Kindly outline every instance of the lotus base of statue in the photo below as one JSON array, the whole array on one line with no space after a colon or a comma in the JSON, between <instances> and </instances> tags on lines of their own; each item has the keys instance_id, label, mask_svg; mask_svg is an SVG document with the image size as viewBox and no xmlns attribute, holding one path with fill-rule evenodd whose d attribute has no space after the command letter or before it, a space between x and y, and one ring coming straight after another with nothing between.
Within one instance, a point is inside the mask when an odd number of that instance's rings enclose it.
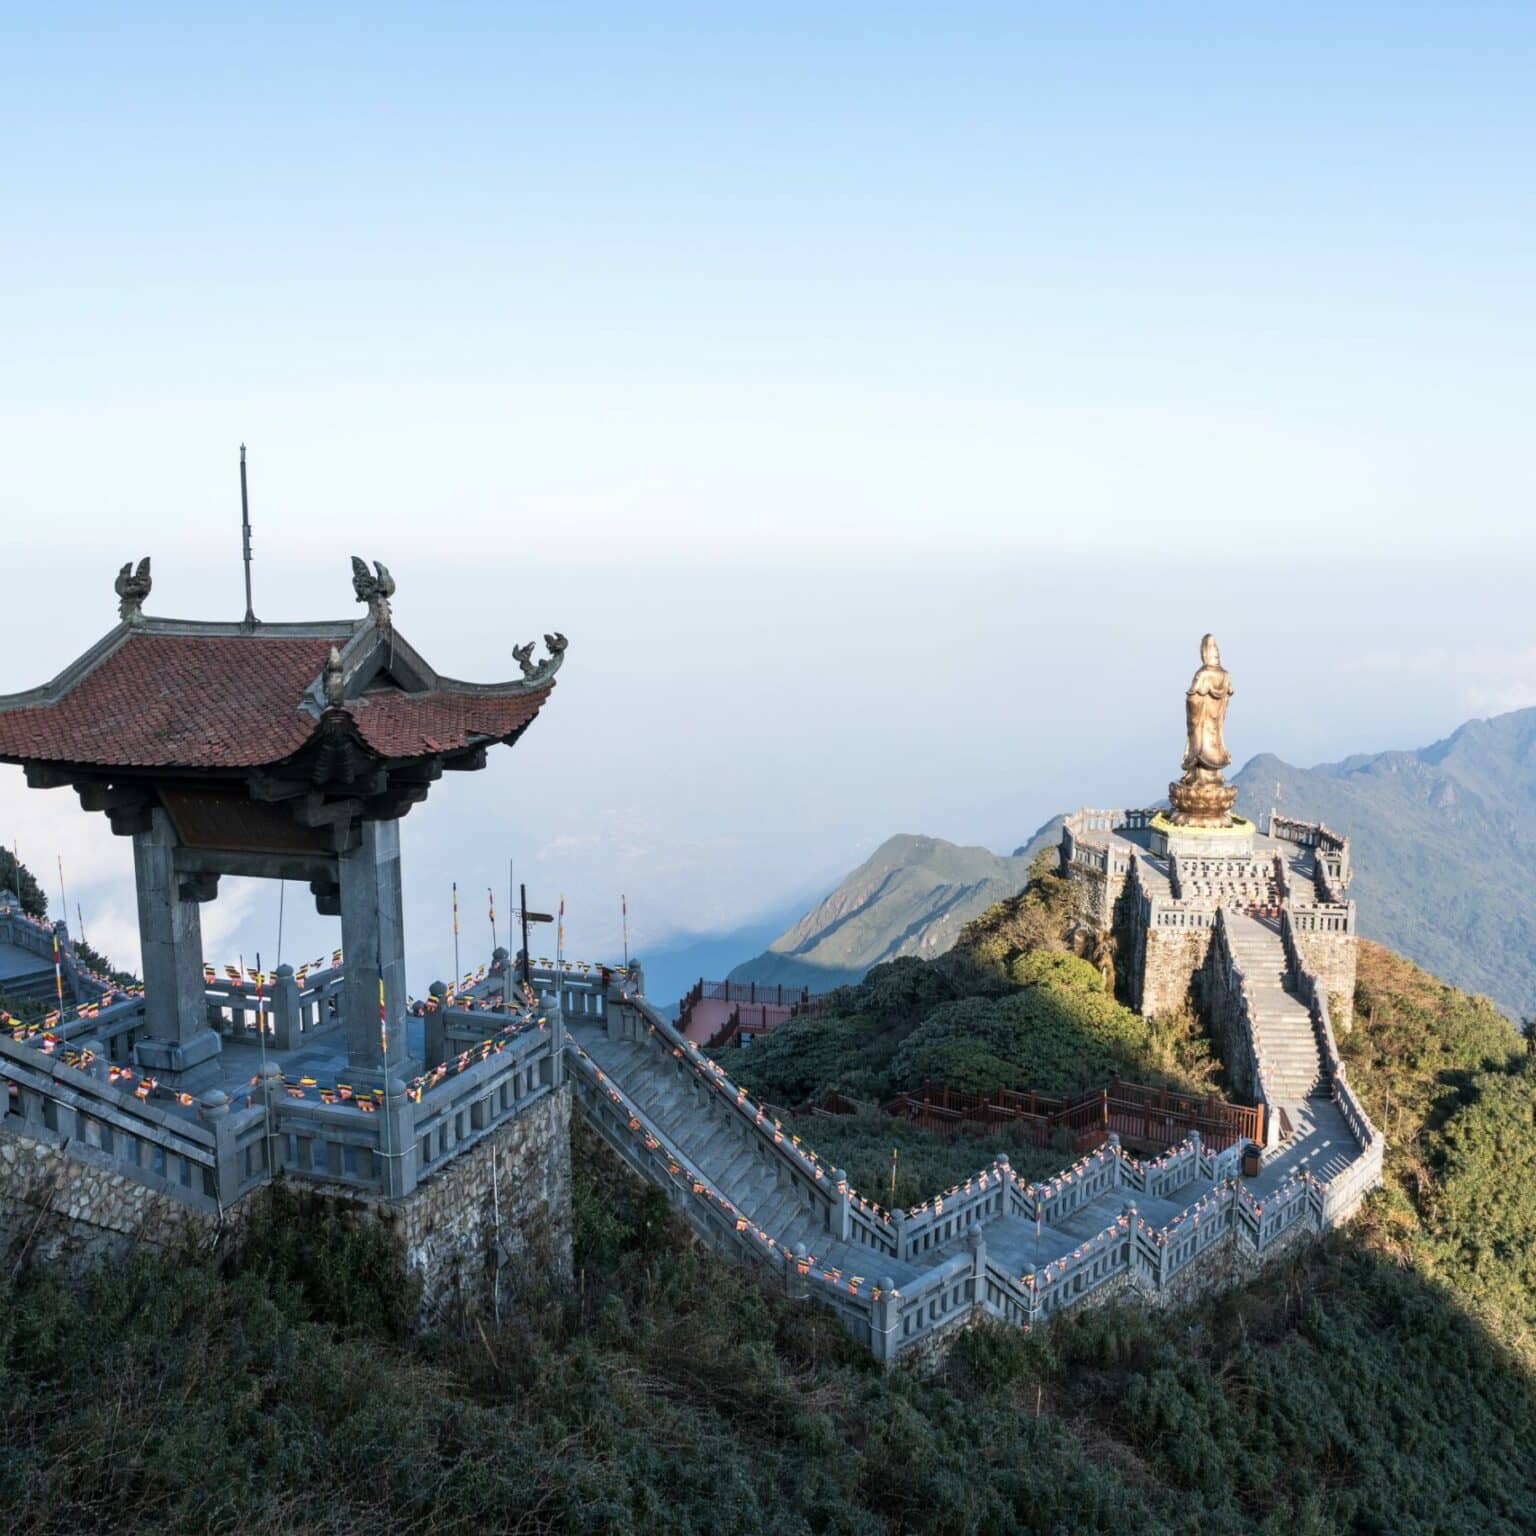
<instances>
[{"instance_id":1,"label":"lotus base of statue","mask_svg":"<svg viewBox=\"0 0 1536 1536\"><path fill-rule=\"evenodd\" d=\"M1169 785L1170 814L1168 819L1175 825L1188 828L1227 829L1235 823L1232 813L1238 791L1224 782L1218 773L1205 778L1198 769L1195 774Z\"/></svg>"}]
</instances>

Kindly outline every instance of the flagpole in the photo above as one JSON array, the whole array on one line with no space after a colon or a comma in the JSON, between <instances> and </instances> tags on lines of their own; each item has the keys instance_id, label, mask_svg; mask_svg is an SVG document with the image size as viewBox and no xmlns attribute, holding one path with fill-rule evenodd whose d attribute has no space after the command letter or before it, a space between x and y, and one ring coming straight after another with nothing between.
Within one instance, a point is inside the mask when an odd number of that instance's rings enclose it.
<instances>
[{"instance_id":1,"label":"flagpole","mask_svg":"<svg viewBox=\"0 0 1536 1536\"><path fill-rule=\"evenodd\" d=\"M258 1033L261 1067L261 1092L264 1114L264 1141L267 1171L269 1175L275 1172L273 1165L275 1160L275 1139L271 1115L271 1101L272 1086L268 1071L265 1029L261 1028L259 990L258 985ZM245 980L245 969L243 963L243 952L239 952L239 960L242 988ZM257 958L259 976L260 972L260 956L258 951Z\"/></svg>"},{"instance_id":2,"label":"flagpole","mask_svg":"<svg viewBox=\"0 0 1536 1536\"><path fill-rule=\"evenodd\" d=\"M459 989L461 976L459 953L459 926L457 885L455 880L452 887L453 897L454 974L455 979L450 991L455 997Z\"/></svg>"},{"instance_id":3,"label":"flagpole","mask_svg":"<svg viewBox=\"0 0 1536 1536\"><path fill-rule=\"evenodd\" d=\"M621 917L623 937L623 947L624 965L627 973L629 965L629 948L627 928L627 897L621 892Z\"/></svg>"},{"instance_id":4,"label":"flagpole","mask_svg":"<svg viewBox=\"0 0 1536 1536\"><path fill-rule=\"evenodd\" d=\"M518 908L518 898L515 893L517 888L513 883L513 866L508 858L507 863L507 914L509 918ZM515 956L512 963L507 966L507 972L502 979L502 989L507 997L507 1013L511 1011L511 977L518 967Z\"/></svg>"},{"instance_id":5,"label":"flagpole","mask_svg":"<svg viewBox=\"0 0 1536 1536\"><path fill-rule=\"evenodd\" d=\"M55 927L52 935L54 960L56 980L56 991L58 1011L58 1022L61 1026L63 1022L64 1007L60 950L57 927Z\"/></svg>"},{"instance_id":6,"label":"flagpole","mask_svg":"<svg viewBox=\"0 0 1536 1536\"><path fill-rule=\"evenodd\" d=\"M560 898L558 913L556 954L555 961L555 1003L552 1035L557 1062L563 1058L564 1043L563 996L563 982L564 976L563 961L565 900L563 893Z\"/></svg>"}]
</instances>

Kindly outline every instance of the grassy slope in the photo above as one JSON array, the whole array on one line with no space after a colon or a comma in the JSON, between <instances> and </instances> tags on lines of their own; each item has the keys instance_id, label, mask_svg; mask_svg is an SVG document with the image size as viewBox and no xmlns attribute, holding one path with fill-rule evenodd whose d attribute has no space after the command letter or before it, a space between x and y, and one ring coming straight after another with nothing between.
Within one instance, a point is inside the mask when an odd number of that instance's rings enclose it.
<instances>
[{"instance_id":1,"label":"grassy slope","mask_svg":"<svg viewBox=\"0 0 1536 1536\"><path fill-rule=\"evenodd\" d=\"M277 1214L240 1272L222 1276L202 1263L149 1261L104 1272L87 1302L40 1274L0 1280L0 1489L12 1530L475 1531L945 1532L1518 1532L1536 1526L1536 1413L1528 1329L1535 1294L1517 1237L1527 1226L1534 1072L1489 1006L1448 990L1392 957L1370 950L1362 961L1360 1024L1347 1046L1361 1090L1396 1135L1388 1188L1359 1226L1223 1298L1171 1317L1120 1309L1066 1319L1033 1339L993 1327L969 1335L937 1380L880 1374L821 1311L782 1302L688 1242L656 1193L634 1183L588 1135L576 1141L579 1282L573 1295L533 1297L519 1325L411 1341L400 1326L411 1304L374 1239Z\"/></svg>"},{"instance_id":2,"label":"grassy slope","mask_svg":"<svg viewBox=\"0 0 1536 1536\"><path fill-rule=\"evenodd\" d=\"M1213 1082L1219 1067L1203 1034L1187 1018L1150 1022L1115 1001L1097 968L1067 951L1064 935L1071 921L1072 897L1066 883L1039 862L1026 890L993 906L966 926L955 949L931 961L903 958L874 969L858 984L837 990L821 1014L790 1022L748 1048L727 1053L726 1066L752 1092L774 1104L795 1106L834 1090L877 1102L927 1082L966 1091L988 1091L1001 1085L1063 1095L1096 1089L1116 1075L1199 1091Z\"/></svg>"}]
</instances>

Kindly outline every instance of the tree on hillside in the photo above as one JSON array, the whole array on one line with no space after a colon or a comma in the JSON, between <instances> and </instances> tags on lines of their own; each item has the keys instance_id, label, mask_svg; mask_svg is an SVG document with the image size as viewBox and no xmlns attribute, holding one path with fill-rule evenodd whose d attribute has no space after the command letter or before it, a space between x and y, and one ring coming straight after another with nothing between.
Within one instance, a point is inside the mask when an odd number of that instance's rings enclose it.
<instances>
[{"instance_id":1,"label":"tree on hillside","mask_svg":"<svg viewBox=\"0 0 1536 1536\"><path fill-rule=\"evenodd\" d=\"M10 848L0 848L0 889L10 889L18 892L23 912L40 919L46 918L48 909L47 897L42 887L24 863L18 863Z\"/></svg>"},{"instance_id":2,"label":"tree on hillside","mask_svg":"<svg viewBox=\"0 0 1536 1536\"><path fill-rule=\"evenodd\" d=\"M1068 948L1068 935L1075 919L1075 895L1069 882L1057 872L1055 852L1046 849L1034 857L1027 886L1017 895L995 905L963 927L955 952L1006 976L1017 958L1041 949L1062 951Z\"/></svg>"}]
</instances>

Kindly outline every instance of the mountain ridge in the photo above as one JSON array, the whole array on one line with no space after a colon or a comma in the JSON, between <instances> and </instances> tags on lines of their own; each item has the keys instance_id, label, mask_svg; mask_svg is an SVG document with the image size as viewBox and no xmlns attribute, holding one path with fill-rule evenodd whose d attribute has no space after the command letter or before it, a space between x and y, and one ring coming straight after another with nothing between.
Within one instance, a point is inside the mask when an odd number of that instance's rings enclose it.
<instances>
[{"instance_id":1,"label":"mountain ridge","mask_svg":"<svg viewBox=\"0 0 1536 1536\"><path fill-rule=\"evenodd\" d=\"M1033 843L1011 855L999 855L985 848L959 845L927 835L902 833L889 838L760 955L731 969L728 980L803 986L817 992L858 980L871 966L905 955L932 957L952 947L965 923L994 903L1017 893L1026 884Z\"/></svg>"},{"instance_id":2,"label":"mountain ridge","mask_svg":"<svg viewBox=\"0 0 1536 1536\"><path fill-rule=\"evenodd\" d=\"M1455 986L1485 994L1512 1017L1536 1014L1536 707L1468 721L1426 747L1353 754L1334 762L1300 768L1271 753L1256 754L1233 778L1240 813L1259 819L1273 807L1351 835L1360 932L1398 951ZM909 833L889 839L758 956L732 969L730 979L792 984L820 991L855 980L871 966L901 955L933 956L952 945L965 921L1024 886L1033 853L1056 842L1062 818L1057 815L1010 856Z\"/></svg>"}]
</instances>

